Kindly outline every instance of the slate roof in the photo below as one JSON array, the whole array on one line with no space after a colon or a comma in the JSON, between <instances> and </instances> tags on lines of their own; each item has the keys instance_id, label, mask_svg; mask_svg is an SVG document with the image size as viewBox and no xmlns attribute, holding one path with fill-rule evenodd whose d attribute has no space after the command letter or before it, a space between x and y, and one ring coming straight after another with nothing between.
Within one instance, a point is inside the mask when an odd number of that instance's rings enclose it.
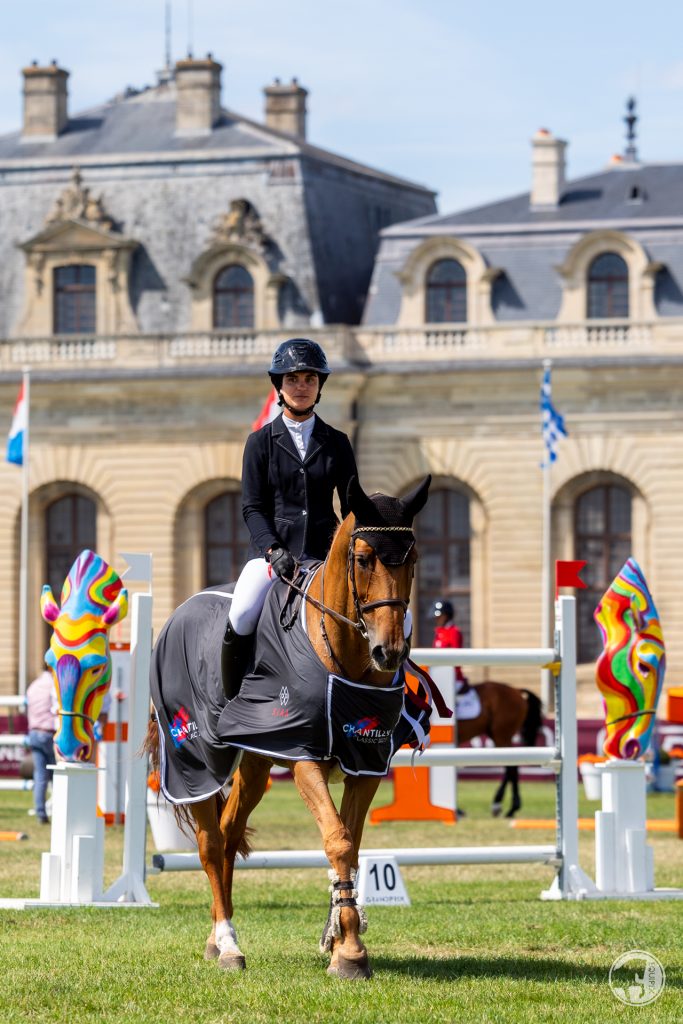
<instances>
[{"instance_id":1,"label":"slate roof","mask_svg":"<svg viewBox=\"0 0 683 1024\"><path fill-rule=\"evenodd\" d=\"M430 234L429 229L495 227L503 230L505 226L537 226L581 223L589 221L642 221L659 218L683 217L683 164L621 164L595 174L567 182L559 206L545 210L531 209L529 192L459 212L422 218L407 225L394 225L383 234L402 234L401 228L425 228L424 234Z\"/></svg>"},{"instance_id":2,"label":"slate roof","mask_svg":"<svg viewBox=\"0 0 683 1024\"><path fill-rule=\"evenodd\" d=\"M61 162L111 156L124 157L186 154L190 160L202 156L226 158L273 157L299 154L348 171L432 196L436 194L424 186L372 168L251 120L227 109L221 109L221 119L208 135L175 137L176 86L172 81L134 93L124 93L101 105L69 118L68 125L58 138L50 142L21 142L21 131L0 135L0 162L57 160Z\"/></svg>"}]
</instances>

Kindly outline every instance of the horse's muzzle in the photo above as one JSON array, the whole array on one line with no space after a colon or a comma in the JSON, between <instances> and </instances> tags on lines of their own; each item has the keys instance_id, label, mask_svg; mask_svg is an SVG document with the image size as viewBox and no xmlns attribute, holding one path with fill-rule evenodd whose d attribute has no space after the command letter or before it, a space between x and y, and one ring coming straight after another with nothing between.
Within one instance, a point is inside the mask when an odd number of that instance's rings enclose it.
<instances>
[{"instance_id":1,"label":"horse's muzzle","mask_svg":"<svg viewBox=\"0 0 683 1024\"><path fill-rule=\"evenodd\" d=\"M371 653L372 662L378 671L396 671L403 663L408 656L410 649L409 643L405 642L398 648L392 646L377 645L372 648Z\"/></svg>"}]
</instances>

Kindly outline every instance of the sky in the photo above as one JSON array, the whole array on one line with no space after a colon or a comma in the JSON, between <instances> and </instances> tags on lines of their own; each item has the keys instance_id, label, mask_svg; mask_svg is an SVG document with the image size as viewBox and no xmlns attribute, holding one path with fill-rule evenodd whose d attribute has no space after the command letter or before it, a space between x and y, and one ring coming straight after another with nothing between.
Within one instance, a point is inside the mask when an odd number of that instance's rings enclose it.
<instances>
[{"instance_id":1,"label":"sky","mask_svg":"<svg viewBox=\"0 0 683 1024\"><path fill-rule=\"evenodd\" d=\"M263 120L263 87L278 77L285 82L294 76L309 90L308 138L312 143L435 189L444 214L529 190L531 169L531 135L542 126L568 141L568 176L574 178L596 172L625 147L623 118L628 95L638 98L638 150L644 162L683 161L683 4L678 0L575 0L565 5L545 0L349 0L172 0L171 58L210 53L223 64L223 105L256 120ZM164 0L0 0L0 134L19 129L21 118L21 68L36 59L41 65L54 59L69 72L69 109L74 114L102 103L129 86L153 85L165 54Z\"/></svg>"}]
</instances>

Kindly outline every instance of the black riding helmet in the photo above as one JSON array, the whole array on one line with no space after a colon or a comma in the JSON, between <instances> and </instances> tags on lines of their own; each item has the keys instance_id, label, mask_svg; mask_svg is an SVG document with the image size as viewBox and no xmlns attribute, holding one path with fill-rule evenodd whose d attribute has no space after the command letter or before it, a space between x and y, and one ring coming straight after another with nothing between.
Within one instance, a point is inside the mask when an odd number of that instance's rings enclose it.
<instances>
[{"instance_id":1,"label":"black riding helmet","mask_svg":"<svg viewBox=\"0 0 683 1024\"><path fill-rule=\"evenodd\" d=\"M279 396L279 405L287 405L281 393L282 381L285 374L290 373L310 371L317 373L319 380L319 389L315 404L319 402L323 385L331 371L324 350L316 342L302 338L294 338L281 343L274 352L268 373ZM315 406L306 411L311 412Z\"/></svg>"},{"instance_id":2,"label":"black riding helmet","mask_svg":"<svg viewBox=\"0 0 683 1024\"><path fill-rule=\"evenodd\" d=\"M439 599L434 602L432 610L432 616L436 618L443 614L447 615L449 620L454 617L454 609L452 603L447 600Z\"/></svg>"}]
</instances>

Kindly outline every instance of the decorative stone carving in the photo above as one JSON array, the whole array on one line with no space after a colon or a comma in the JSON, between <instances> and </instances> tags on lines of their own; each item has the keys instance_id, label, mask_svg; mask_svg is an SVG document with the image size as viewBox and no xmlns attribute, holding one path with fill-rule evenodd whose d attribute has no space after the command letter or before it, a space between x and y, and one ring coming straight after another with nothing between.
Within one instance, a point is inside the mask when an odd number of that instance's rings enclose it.
<instances>
[{"instance_id":1,"label":"decorative stone carving","mask_svg":"<svg viewBox=\"0 0 683 1024\"><path fill-rule=\"evenodd\" d=\"M239 198L231 201L229 211L219 217L215 223L210 240L210 246L215 247L239 244L256 250L262 254L269 246L269 239L265 232L260 218L256 210L248 200Z\"/></svg>"},{"instance_id":2,"label":"decorative stone carving","mask_svg":"<svg viewBox=\"0 0 683 1024\"><path fill-rule=\"evenodd\" d=\"M113 230L114 222L104 211L102 197L95 197L91 194L91 190L83 185L80 171L78 167L74 167L70 184L63 191L54 204L45 221L46 225L72 220L84 221L108 231Z\"/></svg>"}]
</instances>

